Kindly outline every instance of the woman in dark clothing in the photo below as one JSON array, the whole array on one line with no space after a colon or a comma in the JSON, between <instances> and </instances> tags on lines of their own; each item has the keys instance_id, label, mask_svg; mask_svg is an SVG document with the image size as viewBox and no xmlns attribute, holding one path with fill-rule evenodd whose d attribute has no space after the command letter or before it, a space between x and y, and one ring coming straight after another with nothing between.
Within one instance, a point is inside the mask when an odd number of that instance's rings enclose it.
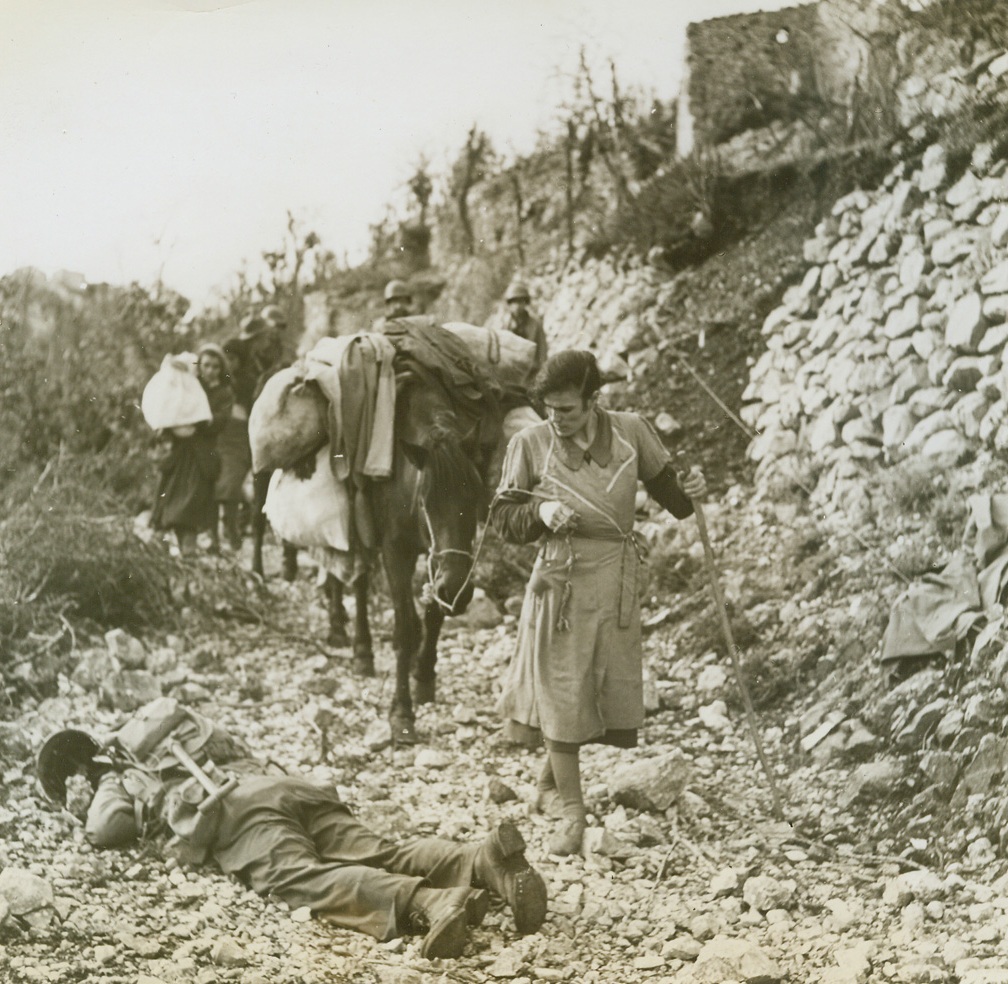
<instances>
[{"instance_id":1,"label":"woman in dark clothing","mask_svg":"<svg viewBox=\"0 0 1008 984\"><path fill-rule=\"evenodd\" d=\"M161 478L155 500L151 522L155 529L172 530L176 536L180 553L186 554L194 552L198 532L210 531L216 543L217 513L215 486L220 470L220 464L216 449L217 437L225 421L230 417L234 396L227 378L227 362L223 352L217 345L208 344L201 347L198 354L197 375L210 403L213 420L187 427L173 428L169 431L170 449L161 466Z\"/></svg>"}]
</instances>

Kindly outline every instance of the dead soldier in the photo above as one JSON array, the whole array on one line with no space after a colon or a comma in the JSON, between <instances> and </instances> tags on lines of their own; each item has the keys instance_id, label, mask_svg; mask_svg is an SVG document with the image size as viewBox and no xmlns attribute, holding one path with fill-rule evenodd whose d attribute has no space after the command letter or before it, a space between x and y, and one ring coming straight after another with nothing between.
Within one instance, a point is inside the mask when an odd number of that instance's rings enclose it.
<instances>
[{"instance_id":1,"label":"dead soldier","mask_svg":"<svg viewBox=\"0 0 1008 984\"><path fill-rule=\"evenodd\" d=\"M424 958L458 957L466 945L468 928L479 925L488 910L490 893L508 902L519 933L537 932L546 915L546 884L525 858L523 837L512 823L503 822L479 844L463 844L430 836L400 843L359 823L332 787L285 774L249 756L247 750L213 722L167 697L144 706L103 744L81 730L67 729L50 737L39 752L37 766L40 783L51 801L66 807L68 790L85 793L80 812L86 811L86 836L98 847L121 847L158 834L172 835L167 848L184 862L197 863L210 859L260 894L280 899L293 908L308 907L322 920L384 940L421 933Z\"/></svg>"}]
</instances>

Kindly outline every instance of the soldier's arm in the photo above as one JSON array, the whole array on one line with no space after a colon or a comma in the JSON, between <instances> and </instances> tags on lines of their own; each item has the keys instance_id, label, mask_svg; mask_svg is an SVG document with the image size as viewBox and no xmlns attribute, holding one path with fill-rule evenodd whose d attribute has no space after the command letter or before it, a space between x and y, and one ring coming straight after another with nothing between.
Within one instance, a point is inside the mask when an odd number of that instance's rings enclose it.
<instances>
[{"instance_id":1,"label":"soldier's arm","mask_svg":"<svg viewBox=\"0 0 1008 984\"><path fill-rule=\"evenodd\" d=\"M85 827L86 836L91 843L98 847L119 847L130 843L138 838L139 832L137 826L134 799L124 788L120 776L114 772L109 772L102 777L88 810Z\"/></svg>"}]
</instances>

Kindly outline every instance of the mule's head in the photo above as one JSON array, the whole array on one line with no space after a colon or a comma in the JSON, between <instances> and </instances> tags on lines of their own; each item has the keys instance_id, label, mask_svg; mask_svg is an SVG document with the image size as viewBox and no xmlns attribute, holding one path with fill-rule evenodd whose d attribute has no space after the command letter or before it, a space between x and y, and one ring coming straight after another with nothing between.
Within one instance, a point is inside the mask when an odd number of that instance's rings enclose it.
<instances>
[{"instance_id":1,"label":"mule's head","mask_svg":"<svg viewBox=\"0 0 1008 984\"><path fill-rule=\"evenodd\" d=\"M483 482L476 466L473 435L462 431L454 414L442 406L431 406L429 395L427 400L414 401L412 412L421 412L425 402L430 415L421 429L419 440L403 440L402 445L406 455L419 472L416 503L421 536L426 541L428 552L428 589L447 614L456 615L464 612L473 595L472 573L477 525L484 498Z\"/></svg>"}]
</instances>

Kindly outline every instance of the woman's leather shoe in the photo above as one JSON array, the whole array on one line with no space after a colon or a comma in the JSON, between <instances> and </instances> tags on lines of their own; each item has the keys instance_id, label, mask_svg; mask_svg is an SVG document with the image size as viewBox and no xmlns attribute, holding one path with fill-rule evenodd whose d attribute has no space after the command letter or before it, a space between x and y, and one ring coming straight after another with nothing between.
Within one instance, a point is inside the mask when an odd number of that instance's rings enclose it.
<instances>
[{"instance_id":1,"label":"woman's leather shoe","mask_svg":"<svg viewBox=\"0 0 1008 984\"><path fill-rule=\"evenodd\" d=\"M548 852L553 855L564 856L581 854L583 837L586 827L586 823L584 819L564 820L548 841Z\"/></svg>"}]
</instances>

